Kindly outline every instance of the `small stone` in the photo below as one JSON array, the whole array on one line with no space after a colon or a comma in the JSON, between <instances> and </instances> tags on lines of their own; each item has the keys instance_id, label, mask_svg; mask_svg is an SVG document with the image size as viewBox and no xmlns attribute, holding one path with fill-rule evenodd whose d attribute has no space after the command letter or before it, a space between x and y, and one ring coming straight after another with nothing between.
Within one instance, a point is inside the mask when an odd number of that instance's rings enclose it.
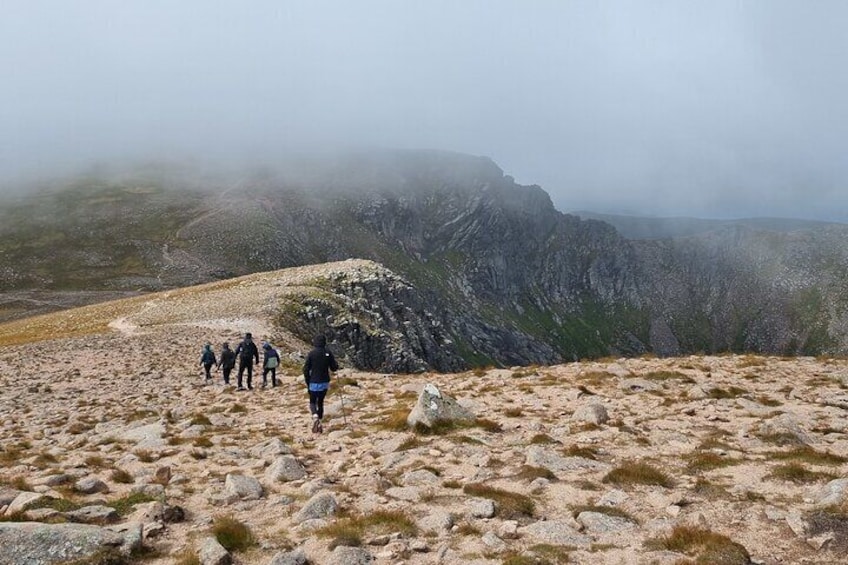
<instances>
[{"instance_id":1,"label":"small stone","mask_svg":"<svg viewBox=\"0 0 848 565\"><path fill-rule=\"evenodd\" d=\"M73 487L78 492L87 495L98 493L109 493L109 488L106 483L99 479L94 477L89 477L78 480Z\"/></svg>"},{"instance_id":2,"label":"small stone","mask_svg":"<svg viewBox=\"0 0 848 565\"><path fill-rule=\"evenodd\" d=\"M319 492L310 499L294 516L294 521L299 524L309 520L319 519L327 517L334 514L338 508L337 502L332 493L326 492Z\"/></svg>"},{"instance_id":3,"label":"small stone","mask_svg":"<svg viewBox=\"0 0 848 565\"><path fill-rule=\"evenodd\" d=\"M205 537L201 543L199 553L199 558L202 565L231 565L232 558L228 551L213 537Z\"/></svg>"},{"instance_id":4,"label":"small stone","mask_svg":"<svg viewBox=\"0 0 848 565\"><path fill-rule=\"evenodd\" d=\"M305 554L302 549L295 549L297 550L286 552L282 552L275 555L267 565L306 565L307 561Z\"/></svg>"},{"instance_id":5,"label":"small stone","mask_svg":"<svg viewBox=\"0 0 848 565\"><path fill-rule=\"evenodd\" d=\"M483 498L472 498L467 503L470 515L475 518L492 518L495 514L496 509L494 501Z\"/></svg>"},{"instance_id":6,"label":"small stone","mask_svg":"<svg viewBox=\"0 0 848 565\"><path fill-rule=\"evenodd\" d=\"M64 513L70 521L89 524L115 524L121 519L115 509L111 507L100 505L93 505L80 508L76 510Z\"/></svg>"},{"instance_id":7,"label":"small stone","mask_svg":"<svg viewBox=\"0 0 848 565\"><path fill-rule=\"evenodd\" d=\"M262 498L264 492L262 486L255 478L244 475L234 474L230 473L225 477L224 493L234 496L242 500L257 500Z\"/></svg>"},{"instance_id":8,"label":"small stone","mask_svg":"<svg viewBox=\"0 0 848 565\"><path fill-rule=\"evenodd\" d=\"M572 416L572 420L580 422L584 422L599 425L606 423L609 419L609 417L605 406L599 402L593 401L579 407Z\"/></svg>"}]
</instances>

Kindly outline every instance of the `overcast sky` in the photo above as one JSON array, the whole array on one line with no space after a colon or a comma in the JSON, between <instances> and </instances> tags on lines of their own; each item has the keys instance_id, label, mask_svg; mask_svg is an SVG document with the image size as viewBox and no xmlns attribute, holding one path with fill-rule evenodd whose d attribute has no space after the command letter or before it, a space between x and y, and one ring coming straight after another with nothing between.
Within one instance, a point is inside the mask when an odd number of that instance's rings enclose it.
<instances>
[{"instance_id":1,"label":"overcast sky","mask_svg":"<svg viewBox=\"0 0 848 565\"><path fill-rule=\"evenodd\" d=\"M584 209L607 212L708 217L779 216L848 220L848 2L840 0L639 1L427 0L409 1L3 0L0 8L0 184L24 172L49 173L59 167L82 167L94 159L187 157L249 159L285 151L331 147L436 148L489 156L522 184L541 184L561 211Z\"/></svg>"}]
</instances>

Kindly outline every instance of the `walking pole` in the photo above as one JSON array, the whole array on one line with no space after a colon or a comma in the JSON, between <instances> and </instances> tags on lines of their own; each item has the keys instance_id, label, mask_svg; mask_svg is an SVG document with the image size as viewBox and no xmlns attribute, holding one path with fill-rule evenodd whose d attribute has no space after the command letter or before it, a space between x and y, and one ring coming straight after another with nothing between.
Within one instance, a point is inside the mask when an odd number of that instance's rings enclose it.
<instances>
[{"instance_id":1,"label":"walking pole","mask_svg":"<svg viewBox=\"0 0 848 565\"><path fill-rule=\"evenodd\" d=\"M346 413L344 403L344 395L343 388L344 390L344 385L342 382L340 390L341 406L343 416L343 420L345 428L349 427L348 426L346 418Z\"/></svg>"}]
</instances>

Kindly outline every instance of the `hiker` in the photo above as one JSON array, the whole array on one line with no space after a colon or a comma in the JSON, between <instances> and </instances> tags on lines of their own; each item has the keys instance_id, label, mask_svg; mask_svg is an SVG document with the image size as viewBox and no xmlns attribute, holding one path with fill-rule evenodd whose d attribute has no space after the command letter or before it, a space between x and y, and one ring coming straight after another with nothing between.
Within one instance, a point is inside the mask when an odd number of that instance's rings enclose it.
<instances>
[{"instance_id":1,"label":"hiker","mask_svg":"<svg viewBox=\"0 0 848 565\"><path fill-rule=\"evenodd\" d=\"M216 364L217 360L210 343L207 342L204 347L200 360L200 364L203 365L205 372L205 382L208 382L212 379L210 370L212 366Z\"/></svg>"},{"instance_id":2,"label":"hiker","mask_svg":"<svg viewBox=\"0 0 848 565\"><path fill-rule=\"evenodd\" d=\"M245 336L244 340L240 343L235 352L239 359L239 367L237 377L237 390L245 390L243 386L242 376L245 370L247 371L247 389L252 390L252 372L254 364L259 365L259 356L258 349L252 339L252 335L249 331Z\"/></svg>"},{"instance_id":3,"label":"hiker","mask_svg":"<svg viewBox=\"0 0 848 565\"><path fill-rule=\"evenodd\" d=\"M280 361L279 354L269 343L265 342L263 346L264 359L263 366L262 388L265 388L267 384L267 376L270 371L271 376L272 388L277 386L276 373L276 369Z\"/></svg>"},{"instance_id":4,"label":"hiker","mask_svg":"<svg viewBox=\"0 0 848 565\"><path fill-rule=\"evenodd\" d=\"M322 433L323 429L321 421L324 414L323 403L329 387L330 371L338 371L338 365L332 353L326 347L326 336L317 334L313 341L314 348L308 353L303 369L303 373L309 393L310 411L312 415L312 433Z\"/></svg>"},{"instance_id":5,"label":"hiker","mask_svg":"<svg viewBox=\"0 0 848 565\"><path fill-rule=\"evenodd\" d=\"M236 354L231 350L228 342L223 342L220 357L220 361L218 364L218 368L223 370L223 376L224 384L227 385L230 383L230 376L231 372L235 366L236 358Z\"/></svg>"}]
</instances>

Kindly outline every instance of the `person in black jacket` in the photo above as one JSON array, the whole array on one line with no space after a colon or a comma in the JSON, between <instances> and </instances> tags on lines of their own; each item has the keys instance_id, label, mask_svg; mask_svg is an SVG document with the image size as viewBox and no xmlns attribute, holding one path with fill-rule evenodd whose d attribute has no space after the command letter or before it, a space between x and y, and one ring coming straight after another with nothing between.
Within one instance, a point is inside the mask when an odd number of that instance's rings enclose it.
<instances>
[{"instance_id":1,"label":"person in black jacket","mask_svg":"<svg viewBox=\"0 0 848 565\"><path fill-rule=\"evenodd\" d=\"M322 433L323 429L321 421L323 417L323 402L329 387L330 371L338 371L338 365L333 355L326 347L326 337L318 334L313 341L314 347L307 356L303 369L303 373L309 393L310 410L313 422L312 427L312 433Z\"/></svg>"},{"instance_id":2,"label":"person in black jacket","mask_svg":"<svg viewBox=\"0 0 848 565\"><path fill-rule=\"evenodd\" d=\"M264 389L267 385L267 377L270 372L271 377L272 387L277 387L276 373L276 369L280 362L279 355L272 345L266 342L263 346L264 359L263 364L262 387Z\"/></svg>"},{"instance_id":3,"label":"person in black jacket","mask_svg":"<svg viewBox=\"0 0 848 565\"><path fill-rule=\"evenodd\" d=\"M247 388L252 390L252 370L254 364L259 365L259 356L258 349L252 339L252 334L248 332L245 336L244 340L240 343L235 352L239 359L239 368L237 376L237 390L245 390L243 386L242 376L246 368L247 371Z\"/></svg>"},{"instance_id":4,"label":"person in black jacket","mask_svg":"<svg viewBox=\"0 0 848 565\"><path fill-rule=\"evenodd\" d=\"M236 360L236 354L230 347L228 342L223 342L222 349L220 356L220 361L217 366L219 369L223 369L223 376L224 384L228 385L230 381L230 375L232 370L235 366Z\"/></svg>"}]
</instances>

